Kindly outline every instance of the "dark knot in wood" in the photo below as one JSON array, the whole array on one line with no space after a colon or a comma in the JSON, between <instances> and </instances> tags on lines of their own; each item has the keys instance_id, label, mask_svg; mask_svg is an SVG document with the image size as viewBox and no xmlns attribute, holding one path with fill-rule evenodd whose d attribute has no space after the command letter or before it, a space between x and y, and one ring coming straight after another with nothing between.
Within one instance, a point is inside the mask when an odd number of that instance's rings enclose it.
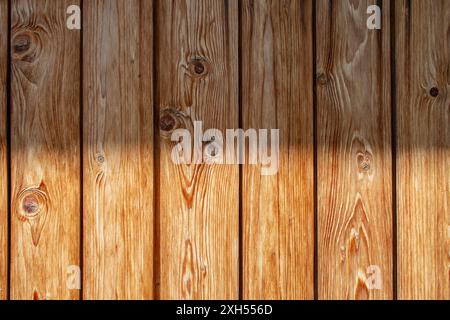
<instances>
[{"instance_id":1,"label":"dark knot in wood","mask_svg":"<svg viewBox=\"0 0 450 320\"><path fill-rule=\"evenodd\" d=\"M36 218L42 214L47 211L48 203L48 196L46 190L45 185L41 184L40 188L35 188L33 187L22 190L18 195L18 202L16 206L19 220L24 221L31 220Z\"/></svg>"},{"instance_id":2,"label":"dark knot in wood","mask_svg":"<svg viewBox=\"0 0 450 320\"><path fill-rule=\"evenodd\" d=\"M28 195L23 199L22 206L24 212L29 215L33 215L37 213L39 210L39 202L34 195Z\"/></svg>"},{"instance_id":3,"label":"dark knot in wood","mask_svg":"<svg viewBox=\"0 0 450 320\"><path fill-rule=\"evenodd\" d=\"M182 111L180 107L165 107L161 109L160 114L159 120L160 132L161 138L165 140L171 140L171 137L174 131L178 129L187 129L192 133L192 121L189 115Z\"/></svg>"},{"instance_id":4,"label":"dark knot in wood","mask_svg":"<svg viewBox=\"0 0 450 320\"><path fill-rule=\"evenodd\" d=\"M13 48L15 52L16 53L21 54L29 50L31 45L31 39L29 35L27 34L20 34L14 38L13 44Z\"/></svg>"},{"instance_id":5,"label":"dark knot in wood","mask_svg":"<svg viewBox=\"0 0 450 320\"><path fill-rule=\"evenodd\" d=\"M160 118L160 129L163 131L169 132L174 130L176 123L176 122L175 118L171 115L167 113Z\"/></svg>"},{"instance_id":6,"label":"dark knot in wood","mask_svg":"<svg viewBox=\"0 0 450 320\"><path fill-rule=\"evenodd\" d=\"M209 70L209 65L206 59L200 58L195 58L190 61L189 64L188 68L192 76L198 78L200 77L204 77L208 74Z\"/></svg>"},{"instance_id":7,"label":"dark knot in wood","mask_svg":"<svg viewBox=\"0 0 450 320\"><path fill-rule=\"evenodd\" d=\"M439 89L436 87L434 87L430 89L430 95L435 98L438 97L439 93Z\"/></svg>"},{"instance_id":8,"label":"dark knot in wood","mask_svg":"<svg viewBox=\"0 0 450 320\"><path fill-rule=\"evenodd\" d=\"M218 153L217 149L215 147L211 147L213 148L210 148L209 153L211 157L216 157L216 156Z\"/></svg>"},{"instance_id":9,"label":"dark knot in wood","mask_svg":"<svg viewBox=\"0 0 450 320\"><path fill-rule=\"evenodd\" d=\"M105 157L104 155L99 153L98 155L97 153L95 158L98 164L103 164L105 161Z\"/></svg>"},{"instance_id":10,"label":"dark knot in wood","mask_svg":"<svg viewBox=\"0 0 450 320\"><path fill-rule=\"evenodd\" d=\"M327 84L328 82L328 78L326 74L324 73L319 73L317 76L317 83L322 86Z\"/></svg>"},{"instance_id":11,"label":"dark knot in wood","mask_svg":"<svg viewBox=\"0 0 450 320\"><path fill-rule=\"evenodd\" d=\"M12 52L12 59L15 61L22 61L31 63L36 60L40 53L41 47L40 39L39 34L32 31L24 31L26 32L21 32L13 36L11 44Z\"/></svg>"},{"instance_id":12,"label":"dark knot in wood","mask_svg":"<svg viewBox=\"0 0 450 320\"><path fill-rule=\"evenodd\" d=\"M371 170L372 159L372 155L367 151L366 152L362 152L358 153L357 157L359 172L362 173L369 173Z\"/></svg>"},{"instance_id":13,"label":"dark knot in wood","mask_svg":"<svg viewBox=\"0 0 450 320\"><path fill-rule=\"evenodd\" d=\"M197 73L199 75L203 74L203 73L205 69L204 65L199 61L194 63L194 69L195 73Z\"/></svg>"}]
</instances>

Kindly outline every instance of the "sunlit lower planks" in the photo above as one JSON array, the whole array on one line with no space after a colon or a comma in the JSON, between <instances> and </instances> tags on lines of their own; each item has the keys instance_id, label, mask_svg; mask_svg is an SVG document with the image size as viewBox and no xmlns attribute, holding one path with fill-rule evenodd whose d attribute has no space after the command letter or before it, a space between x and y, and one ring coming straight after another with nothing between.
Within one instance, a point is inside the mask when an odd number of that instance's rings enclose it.
<instances>
[{"instance_id":1,"label":"sunlit lower planks","mask_svg":"<svg viewBox=\"0 0 450 320\"><path fill-rule=\"evenodd\" d=\"M153 37L152 30L153 0L90 0L83 3L83 92L84 96L83 111L83 201L84 251L83 298L88 299L151 299L153 295L153 219L154 209L153 186L153 91L152 83L153 65Z\"/></svg>"},{"instance_id":2,"label":"sunlit lower planks","mask_svg":"<svg viewBox=\"0 0 450 320\"><path fill-rule=\"evenodd\" d=\"M159 1L156 13L158 29L157 78L157 103L160 119L159 185L159 213L160 279L159 294L162 299L238 299L239 259L238 249L239 245L239 177L237 165L209 165L205 164L175 165L171 158L173 144L170 140L171 134L177 127L192 130L194 121L203 121L203 129L216 128L223 131L238 127L238 72L239 68L238 47L238 0L186 0L182 1Z\"/></svg>"},{"instance_id":3,"label":"sunlit lower planks","mask_svg":"<svg viewBox=\"0 0 450 320\"><path fill-rule=\"evenodd\" d=\"M67 271L80 264L80 129L80 31L66 29L66 8L71 4L78 4L78 1L60 0L12 0L11 43L12 70L11 81L11 205L11 299L79 299L79 290L68 285Z\"/></svg>"},{"instance_id":4,"label":"sunlit lower planks","mask_svg":"<svg viewBox=\"0 0 450 320\"><path fill-rule=\"evenodd\" d=\"M366 24L368 7L373 1L334 1L320 0L316 2L317 66L316 74L317 90L317 149L318 253L318 299L389 299L393 297L392 196L390 73L390 1L382 1L382 30L369 30Z\"/></svg>"},{"instance_id":5,"label":"sunlit lower planks","mask_svg":"<svg viewBox=\"0 0 450 320\"><path fill-rule=\"evenodd\" d=\"M280 129L280 155L278 171L274 170L274 175L262 176L261 166L247 164L243 168L242 194L243 280L243 299L314 299L314 243L313 172L313 43L312 39L313 17L313 1L245 0L241 5L242 99L242 121L244 129ZM273 145L270 152L276 152Z\"/></svg>"},{"instance_id":6,"label":"sunlit lower planks","mask_svg":"<svg viewBox=\"0 0 450 320\"><path fill-rule=\"evenodd\" d=\"M397 164L398 260L398 299L450 299L450 65L450 2L445 0L420 0L406 1L396 1L396 61L398 150L397 155Z\"/></svg>"},{"instance_id":7,"label":"sunlit lower planks","mask_svg":"<svg viewBox=\"0 0 450 320\"><path fill-rule=\"evenodd\" d=\"M8 197L7 151L7 92L8 48L8 0L0 0L0 300L6 299L8 290L7 286L8 272L8 216Z\"/></svg>"}]
</instances>

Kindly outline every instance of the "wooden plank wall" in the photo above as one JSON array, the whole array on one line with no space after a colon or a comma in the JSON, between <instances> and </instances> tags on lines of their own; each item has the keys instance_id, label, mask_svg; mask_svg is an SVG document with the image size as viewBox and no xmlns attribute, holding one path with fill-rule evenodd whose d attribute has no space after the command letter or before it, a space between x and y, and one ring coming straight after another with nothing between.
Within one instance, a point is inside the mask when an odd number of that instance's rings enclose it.
<instances>
[{"instance_id":1,"label":"wooden plank wall","mask_svg":"<svg viewBox=\"0 0 450 320\"><path fill-rule=\"evenodd\" d=\"M450 0L176 0L0 0L0 299L446 299L450 299L450 77ZM174 164L172 133L184 128L194 136L201 120L205 145L193 151L214 163L220 134L207 129L279 129L279 157L277 175L261 175L263 165L203 163ZM66 28L68 5L79 5L82 12L82 30ZM381 7L382 30L369 30L366 25L369 5Z\"/></svg>"},{"instance_id":2,"label":"wooden plank wall","mask_svg":"<svg viewBox=\"0 0 450 320\"><path fill-rule=\"evenodd\" d=\"M80 32L68 32L64 14L67 7L74 2L67 0L13 0L11 4L11 127L11 256L10 265L11 282L10 293L12 299L77 299L80 292L68 289L66 285L66 271L69 266L80 265L80 132Z\"/></svg>"},{"instance_id":3,"label":"wooden plank wall","mask_svg":"<svg viewBox=\"0 0 450 320\"><path fill-rule=\"evenodd\" d=\"M145 0L109 1L88 1L84 3L83 74L83 251L83 298L88 299L151 299L153 294L153 121L152 42L152 2Z\"/></svg>"},{"instance_id":4,"label":"wooden plank wall","mask_svg":"<svg viewBox=\"0 0 450 320\"><path fill-rule=\"evenodd\" d=\"M450 299L450 110L450 2L445 0L407 1L396 1L396 63L398 148L397 157L398 176L397 180L398 240L398 281L399 299Z\"/></svg>"},{"instance_id":5,"label":"wooden plank wall","mask_svg":"<svg viewBox=\"0 0 450 320\"><path fill-rule=\"evenodd\" d=\"M170 140L171 133L177 129L188 129L194 138L193 129L196 121L202 121L203 131L214 128L224 131L228 128L236 128L238 124L239 61L238 56L238 1L202 0L158 1L156 13L158 29L157 94L157 106L159 114L160 139L159 168L160 173L159 182L160 285L159 296L163 299L181 298L186 299L237 299L239 291L239 173L237 165L208 165L203 163L178 166L174 164L171 157L173 144ZM201 155L208 153L207 148L193 151Z\"/></svg>"},{"instance_id":6,"label":"wooden plank wall","mask_svg":"<svg viewBox=\"0 0 450 320\"><path fill-rule=\"evenodd\" d=\"M243 299L314 299L314 232L314 203L313 123L313 63L312 18L313 6L312 1L247 1L242 2L241 12L242 32L241 44L242 54L242 125L244 129L280 129L280 154L278 175L261 176L261 166L246 164L243 168L242 208L243 266Z\"/></svg>"},{"instance_id":7,"label":"wooden plank wall","mask_svg":"<svg viewBox=\"0 0 450 320\"><path fill-rule=\"evenodd\" d=\"M7 196L8 198L7 150L7 92L8 48L8 4L7 0L0 0L0 300L6 299L8 294L7 281L8 283L8 203Z\"/></svg>"},{"instance_id":8,"label":"wooden plank wall","mask_svg":"<svg viewBox=\"0 0 450 320\"><path fill-rule=\"evenodd\" d=\"M318 251L319 299L390 299L393 295L392 269L393 265L392 236L392 188L390 90L390 11L389 1L382 1L383 18L382 31L370 30L366 27L368 1L334 1L318 0L317 5L316 33L327 36L317 37L317 98L318 212ZM372 290L368 287L367 278L369 268L379 269L382 281L380 290Z\"/></svg>"}]
</instances>

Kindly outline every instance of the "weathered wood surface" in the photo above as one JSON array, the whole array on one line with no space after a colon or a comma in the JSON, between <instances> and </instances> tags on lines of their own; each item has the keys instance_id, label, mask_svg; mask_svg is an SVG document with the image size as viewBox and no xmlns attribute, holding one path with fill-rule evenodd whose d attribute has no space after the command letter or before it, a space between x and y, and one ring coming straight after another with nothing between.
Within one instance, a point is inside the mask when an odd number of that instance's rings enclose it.
<instances>
[{"instance_id":1,"label":"weathered wood surface","mask_svg":"<svg viewBox=\"0 0 450 320\"><path fill-rule=\"evenodd\" d=\"M243 280L243 299L314 299L314 204L313 179L314 168L313 129L313 44L312 38L313 18L313 1L245 0L241 6L242 33L241 37L242 63L242 122L244 129L280 129L280 150L279 169L276 175L262 176L261 165L255 166L247 163L243 168L242 194Z\"/></svg>"},{"instance_id":2,"label":"weathered wood surface","mask_svg":"<svg viewBox=\"0 0 450 320\"><path fill-rule=\"evenodd\" d=\"M84 253L83 298L88 299L151 299L153 295L153 231L154 209L153 186L153 65L152 0L146 0L91 0L84 1L83 12L83 89L84 99L83 108L83 220L84 232L83 243Z\"/></svg>"},{"instance_id":3,"label":"weathered wood surface","mask_svg":"<svg viewBox=\"0 0 450 320\"><path fill-rule=\"evenodd\" d=\"M366 25L367 16L366 11L372 1L332 1L320 0L316 2L317 66L317 127L318 249L318 299L389 299L393 297L392 195L390 72L390 1L382 1L383 19L382 30L369 30ZM382 280L380 290L371 290L370 266L379 269Z\"/></svg>"},{"instance_id":4,"label":"weathered wood surface","mask_svg":"<svg viewBox=\"0 0 450 320\"><path fill-rule=\"evenodd\" d=\"M11 299L78 299L79 291L70 289L67 285L67 271L70 266L80 264L80 100L80 32L66 29L66 9L69 4L75 4L79 1L57 0L13 0L11 11L11 55L12 59L11 100L11 196Z\"/></svg>"},{"instance_id":5,"label":"weathered wood surface","mask_svg":"<svg viewBox=\"0 0 450 320\"><path fill-rule=\"evenodd\" d=\"M0 0L0 299L245 299L450 299L450 80L450 2L446 0L301 0ZM280 153L278 175L263 176L260 160L258 165L175 164L171 155L176 142L170 141L174 130L184 128L194 135L194 121L202 121L203 133L210 128L220 129L226 139L226 129L280 129ZM67 7L83 4L83 26L81 31L66 28ZM376 4L382 8L382 30L367 29L368 6ZM211 135L197 152L211 161L219 156ZM77 287L77 267L83 271L81 292Z\"/></svg>"},{"instance_id":6,"label":"weathered wood surface","mask_svg":"<svg viewBox=\"0 0 450 320\"><path fill-rule=\"evenodd\" d=\"M7 283L8 281L8 200L8 188L7 147L7 93L8 47L8 0L0 0L0 300L7 299L8 293Z\"/></svg>"},{"instance_id":7,"label":"weathered wood surface","mask_svg":"<svg viewBox=\"0 0 450 320\"><path fill-rule=\"evenodd\" d=\"M398 264L398 298L403 299L450 299L450 65L450 1L442 0L405 1L396 1L396 60L398 151L396 156L397 160Z\"/></svg>"},{"instance_id":8,"label":"weathered wood surface","mask_svg":"<svg viewBox=\"0 0 450 320\"><path fill-rule=\"evenodd\" d=\"M223 131L238 127L239 56L238 51L238 1L201 0L197 1L159 1L156 14L158 31L157 76L157 103L159 114L160 137L159 164L159 237L160 273L159 297L163 299L237 299L239 288L239 174L237 165L199 164L177 165L173 163L171 155L174 144L169 140L174 129L184 128L192 131L194 121L202 121L203 129L215 128Z\"/></svg>"}]
</instances>

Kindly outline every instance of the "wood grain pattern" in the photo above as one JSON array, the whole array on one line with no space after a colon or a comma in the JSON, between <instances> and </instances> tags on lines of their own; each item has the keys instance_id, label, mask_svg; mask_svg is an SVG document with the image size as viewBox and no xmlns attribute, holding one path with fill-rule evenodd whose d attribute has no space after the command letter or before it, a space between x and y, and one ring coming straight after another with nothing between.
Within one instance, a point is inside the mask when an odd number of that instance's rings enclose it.
<instances>
[{"instance_id":1,"label":"wood grain pattern","mask_svg":"<svg viewBox=\"0 0 450 320\"><path fill-rule=\"evenodd\" d=\"M69 4L77 4L79 1L43 0L13 0L11 34L12 75L11 146L11 186L12 190L11 235L11 299L78 299L79 290L70 290L67 286L67 267L80 264L80 138L79 134L80 94L80 32L66 29L66 9Z\"/></svg>"},{"instance_id":2,"label":"wood grain pattern","mask_svg":"<svg viewBox=\"0 0 450 320\"><path fill-rule=\"evenodd\" d=\"M8 0L0 0L0 300L7 299L8 259L8 205L7 192L8 188L7 148L7 96L8 44Z\"/></svg>"},{"instance_id":3,"label":"wood grain pattern","mask_svg":"<svg viewBox=\"0 0 450 320\"><path fill-rule=\"evenodd\" d=\"M450 65L450 2L444 0L396 1L396 56L397 108L398 146L397 159L398 175L397 182L398 234L398 299L450 299Z\"/></svg>"},{"instance_id":4,"label":"wood grain pattern","mask_svg":"<svg viewBox=\"0 0 450 320\"><path fill-rule=\"evenodd\" d=\"M160 117L160 181L159 185L160 247L160 297L164 299L238 299L238 270L239 184L238 165L205 164L177 165L172 162L171 155L174 144L169 140L174 129L185 128L192 131L193 121L202 121L204 131L210 128L222 130L238 128L238 1L201 0L197 1L185 0L181 1L158 1L157 15L158 19L158 78L157 101Z\"/></svg>"},{"instance_id":5,"label":"wood grain pattern","mask_svg":"<svg viewBox=\"0 0 450 320\"><path fill-rule=\"evenodd\" d=\"M261 166L247 164L243 168L242 206L243 210L243 298L248 299L314 299L314 207L313 174L314 170L313 157L313 82L312 1L274 0L255 1L244 0L241 8L242 36L242 120L244 129L280 129L280 151L279 170L276 175L268 176L261 175Z\"/></svg>"},{"instance_id":6,"label":"wood grain pattern","mask_svg":"<svg viewBox=\"0 0 450 320\"><path fill-rule=\"evenodd\" d=\"M80 290L76 287L77 268L82 267L83 299L364 299L450 299L450 0L0 0L0 299L54 299L80 299ZM191 141L192 151L204 161L218 161L223 154L219 153L220 133L195 137L200 121L202 134L208 129L219 129L226 141L226 129L279 129L280 150L278 174L264 177L260 157L257 164L248 164L248 143L245 150L247 164L174 163L172 134L183 128L201 143ZM70 30L66 27L67 7L83 4L83 30ZM382 30L368 30L368 6L376 4L382 8Z\"/></svg>"},{"instance_id":7,"label":"wood grain pattern","mask_svg":"<svg viewBox=\"0 0 450 320\"><path fill-rule=\"evenodd\" d=\"M153 181L153 134L152 49L153 43L152 24L153 2L149 0L92 0L84 2L83 13L84 22L83 53L84 122L83 135L84 190L83 199L84 235L84 289L83 294L85 299L151 299L153 295L153 218L154 214Z\"/></svg>"},{"instance_id":8,"label":"wood grain pattern","mask_svg":"<svg viewBox=\"0 0 450 320\"><path fill-rule=\"evenodd\" d=\"M393 297L392 264L392 194L390 83L390 46L389 1L380 2L383 17L382 30L369 30L366 25L367 16L366 11L373 1L334 1L320 0L316 2L317 22L317 112L318 192L318 271L319 299L389 299ZM380 290L371 290L369 266L379 268L382 281Z\"/></svg>"}]
</instances>

